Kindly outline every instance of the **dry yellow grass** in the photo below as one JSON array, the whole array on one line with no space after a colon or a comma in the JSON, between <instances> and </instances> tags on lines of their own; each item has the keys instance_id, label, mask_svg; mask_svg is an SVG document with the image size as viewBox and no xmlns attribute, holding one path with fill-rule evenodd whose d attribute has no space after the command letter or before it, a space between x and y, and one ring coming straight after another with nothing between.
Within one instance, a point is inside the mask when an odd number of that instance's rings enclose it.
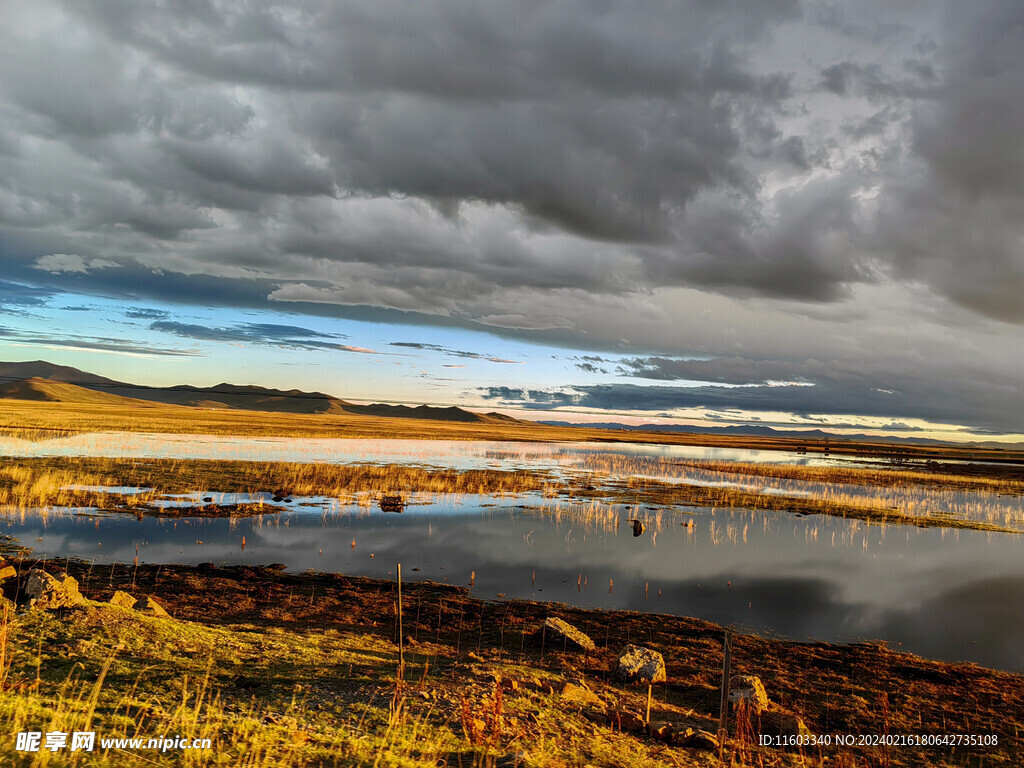
<instances>
[{"instance_id":1,"label":"dry yellow grass","mask_svg":"<svg viewBox=\"0 0 1024 768\"><path fill-rule=\"evenodd\" d=\"M829 451L836 454L894 456L909 458L942 458L1024 462L1024 451L884 444L778 438L633 431L550 426L533 423L475 423L336 414L295 414L233 410L221 410L150 404L127 408L96 404L3 400L0 409L0 433L45 434L117 431L252 436L281 436L333 438L383 438L558 442L589 441L711 446L776 450L806 449L810 453Z\"/></svg>"}]
</instances>

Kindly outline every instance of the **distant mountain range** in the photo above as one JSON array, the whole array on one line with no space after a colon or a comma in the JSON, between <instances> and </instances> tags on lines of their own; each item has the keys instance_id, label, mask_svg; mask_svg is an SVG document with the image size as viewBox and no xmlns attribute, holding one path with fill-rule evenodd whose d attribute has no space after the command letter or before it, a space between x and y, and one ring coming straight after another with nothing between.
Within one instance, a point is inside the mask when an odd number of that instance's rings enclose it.
<instances>
[{"instance_id":1,"label":"distant mountain range","mask_svg":"<svg viewBox=\"0 0 1024 768\"><path fill-rule=\"evenodd\" d=\"M216 408L310 414L345 414L384 417L426 419L462 422L516 424L519 420L498 413L478 414L456 407L407 406L382 404L358 405L321 392L306 392L296 389L286 391L252 385L236 385L224 383L209 387L182 385L167 387L151 387L117 381L73 368L42 361L26 362L0 362L0 398L70 403L141 405L151 403L200 408Z\"/></svg>"},{"instance_id":2,"label":"distant mountain range","mask_svg":"<svg viewBox=\"0 0 1024 768\"><path fill-rule=\"evenodd\" d=\"M561 427L585 427L602 429L647 432L658 432L759 437L804 439L810 441L857 442L948 446L956 446L984 448L1004 448L1015 443L991 441L966 443L919 437L910 438L861 434L840 434L827 432L819 429L805 430L781 430L761 425L735 425L719 427L709 427L655 424L631 425L616 422L584 423L575 423L564 421L545 420L537 423Z\"/></svg>"}]
</instances>

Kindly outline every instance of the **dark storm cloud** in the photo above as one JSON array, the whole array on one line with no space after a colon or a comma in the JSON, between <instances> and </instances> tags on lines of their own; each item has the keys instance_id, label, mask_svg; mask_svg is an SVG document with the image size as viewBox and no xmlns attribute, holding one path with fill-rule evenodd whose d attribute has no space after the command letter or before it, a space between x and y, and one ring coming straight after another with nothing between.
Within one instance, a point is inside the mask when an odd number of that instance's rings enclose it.
<instances>
[{"instance_id":1,"label":"dark storm cloud","mask_svg":"<svg viewBox=\"0 0 1024 768\"><path fill-rule=\"evenodd\" d=\"M1024 261L1020 245L1024 236L1024 223L1019 214L1024 196L1024 154L1020 150L1020 136L1024 134L1024 6L1013 0L989 0L969 7L954 3L946 17L945 42L937 59L944 72L936 97L917 108L910 123L911 158L891 171L905 176L881 188L877 225L868 245L894 265L896 274L926 283L935 291L980 314L1008 322L1024 323L1024 303L1019 299L1024 288Z\"/></svg>"},{"instance_id":2,"label":"dark storm cloud","mask_svg":"<svg viewBox=\"0 0 1024 768\"><path fill-rule=\"evenodd\" d=\"M135 262L171 271L155 241L196 238L196 251L180 271L282 276L312 259L339 265L323 278L339 286L364 279L380 286L367 303L436 314L444 309L440 294L461 273L469 294L500 301L500 288L623 290L700 280L701 271L663 265L695 258L680 231L686 207L705 192L723 192L750 201L759 183L748 159L772 153L797 170L808 170L802 141L772 127L782 101L792 96L792 73L752 67L749 56L776 24L800 17L797 0L747 4L647 1L625 8L578 0L557 6L513 7L503 3L307 3L287 11L269 6L149 6L132 3L77 3L66 8L80 17L75 44L62 46L58 63L37 43L12 34L6 59L25 73L4 87L20 130L58 141L70 165L86 162L94 170L58 193L51 181L70 181L68 171L52 170L9 190L15 205L0 208L0 222L21 226L69 226L119 240L120 250ZM338 201L419 199L458 221L462 203L508 206L507 222L475 234L457 228L408 238L410 220L338 227ZM509 225L583 237L579 244L548 254L525 248L509 237ZM822 295L826 289L795 289L785 281L764 287L767 294ZM229 236L214 207L251 221ZM522 314L474 309L476 314L515 322ZM424 282L423 267L445 272ZM614 243L613 249L587 245L587 241ZM403 266L385 276L379 265ZM658 254L642 253L644 244L655 244ZM28 162L14 170L28 176ZM761 146L765 135L778 147Z\"/></svg>"}]
</instances>

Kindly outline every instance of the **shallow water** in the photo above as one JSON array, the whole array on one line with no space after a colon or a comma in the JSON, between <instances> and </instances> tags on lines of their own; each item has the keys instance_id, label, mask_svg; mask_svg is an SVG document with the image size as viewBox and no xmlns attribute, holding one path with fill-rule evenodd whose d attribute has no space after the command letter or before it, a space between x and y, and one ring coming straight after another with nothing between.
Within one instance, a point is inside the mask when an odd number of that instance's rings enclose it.
<instances>
[{"instance_id":1,"label":"shallow water","mask_svg":"<svg viewBox=\"0 0 1024 768\"><path fill-rule=\"evenodd\" d=\"M188 459L213 459L278 462L385 463L475 469L497 466L535 468L552 465L553 458L570 458L583 454L606 453L680 460L694 459L795 464L810 466L827 466L878 461L855 457L821 457L794 452L695 446L674 446L627 443L543 443L488 441L373 439L332 439L216 436L154 433L96 432L36 441L0 435L0 455L28 457L37 456L87 456Z\"/></svg>"},{"instance_id":2,"label":"shallow water","mask_svg":"<svg viewBox=\"0 0 1024 768\"><path fill-rule=\"evenodd\" d=\"M484 598L507 597L557 601L592 608L618 608L695 616L739 628L794 638L832 641L883 640L900 649L939 659L975 661L990 667L1024 670L1024 617L1018 609L1024 596L1024 565L1019 537L968 531L866 526L847 520L758 511L693 509L690 514L669 510L598 508L598 521L585 522L579 509L536 499L492 499L465 496L392 514L330 500L298 500L279 514L240 519L160 519L111 514L28 514L0 520L0 530L35 548L34 557L78 557L98 563L131 562L138 544L140 563L285 563L293 573L310 569L391 579L400 560L406 580L429 579L467 586L475 570L474 595ZM644 534L635 538L626 520L635 517L648 523ZM679 521L693 519L694 528L684 528Z\"/></svg>"}]
</instances>

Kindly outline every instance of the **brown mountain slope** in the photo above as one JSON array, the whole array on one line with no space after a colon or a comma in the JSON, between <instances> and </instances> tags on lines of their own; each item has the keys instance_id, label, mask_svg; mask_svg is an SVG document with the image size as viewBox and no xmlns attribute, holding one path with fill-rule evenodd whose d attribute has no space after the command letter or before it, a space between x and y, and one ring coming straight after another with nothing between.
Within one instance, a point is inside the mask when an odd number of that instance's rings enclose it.
<instances>
[{"instance_id":1,"label":"brown mountain slope","mask_svg":"<svg viewBox=\"0 0 1024 768\"><path fill-rule=\"evenodd\" d=\"M132 406L147 405L144 401L89 389L72 384L34 377L26 380L7 382L0 382L0 398L37 401L79 403L84 404L99 404Z\"/></svg>"},{"instance_id":2,"label":"brown mountain slope","mask_svg":"<svg viewBox=\"0 0 1024 768\"><path fill-rule=\"evenodd\" d=\"M112 380L69 367L55 365L42 360L22 363L0 363L0 398L39 401L80 403L137 405L151 403L207 409L220 409L316 415L327 414L431 420L475 424L517 424L518 420L497 413L479 414L456 407L443 407L376 404L356 405L322 392L307 392L297 389L281 390L251 385L218 384L211 387L184 385L165 387L151 387Z\"/></svg>"}]
</instances>

